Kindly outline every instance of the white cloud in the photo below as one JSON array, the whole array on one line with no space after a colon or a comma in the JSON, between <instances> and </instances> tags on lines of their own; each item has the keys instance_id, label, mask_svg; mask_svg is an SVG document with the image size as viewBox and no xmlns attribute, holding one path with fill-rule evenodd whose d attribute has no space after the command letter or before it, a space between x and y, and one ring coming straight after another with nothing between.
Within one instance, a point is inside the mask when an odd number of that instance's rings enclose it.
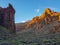
<instances>
[{"instance_id":1,"label":"white cloud","mask_svg":"<svg viewBox=\"0 0 60 45\"><path fill-rule=\"evenodd\" d=\"M23 23L27 21L21 21Z\"/></svg>"},{"instance_id":2,"label":"white cloud","mask_svg":"<svg viewBox=\"0 0 60 45\"><path fill-rule=\"evenodd\" d=\"M36 12L39 13L40 11L40 9L36 9Z\"/></svg>"}]
</instances>

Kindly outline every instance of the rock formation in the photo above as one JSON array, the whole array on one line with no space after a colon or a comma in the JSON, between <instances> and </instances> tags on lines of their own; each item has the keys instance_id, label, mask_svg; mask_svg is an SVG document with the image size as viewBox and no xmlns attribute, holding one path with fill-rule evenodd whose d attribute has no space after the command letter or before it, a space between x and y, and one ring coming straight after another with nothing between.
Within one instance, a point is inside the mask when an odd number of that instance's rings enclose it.
<instances>
[{"instance_id":1,"label":"rock formation","mask_svg":"<svg viewBox=\"0 0 60 45\"><path fill-rule=\"evenodd\" d=\"M15 23L14 18L15 11L11 4L9 4L9 7L5 8L0 7L0 25L8 29L9 29L10 33L15 33L16 29L15 31L15 25L14 21Z\"/></svg>"},{"instance_id":2,"label":"rock formation","mask_svg":"<svg viewBox=\"0 0 60 45\"><path fill-rule=\"evenodd\" d=\"M47 24L48 24L53 21L57 21L60 22L60 13L59 12L55 12L51 11L48 7L41 16L37 16L32 19L29 23L29 26L33 24L38 23L36 24L41 23L41 22ZM44 22L42 22L42 21L43 21ZM27 25L28 27L28 24Z\"/></svg>"},{"instance_id":3,"label":"rock formation","mask_svg":"<svg viewBox=\"0 0 60 45\"><path fill-rule=\"evenodd\" d=\"M23 39L25 40L23 41L29 43L27 42L32 42L35 43L33 42L38 43L35 45L60 45L60 39L59 41L60 37L60 13L58 12L51 11L48 7L41 16L37 16L33 18L33 19L29 21L24 23L20 23L16 24L17 28L16 26L17 30L20 30L18 31L17 31L17 35L18 35ZM30 43L28 44L29 45L30 45ZM31 44L34 45L32 43ZM22 30L22 31L21 32L21 30ZM20 32L19 33L19 31L20 31Z\"/></svg>"},{"instance_id":4,"label":"rock formation","mask_svg":"<svg viewBox=\"0 0 60 45\"><path fill-rule=\"evenodd\" d=\"M50 31L48 33L51 33L51 32L54 33L54 32L60 32L60 28L59 27L60 27L60 13L59 12L55 12L50 10L49 8L46 8L43 14L41 16L36 16L36 17L34 17L32 20L29 21L28 23L25 23L25 26L23 26L24 28L22 30L29 30L29 29L31 30L34 29L34 30L39 30L41 32L42 31L43 34L43 31L45 32L45 31ZM20 23L20 27L22 27ZM22 24L22 25L24 25ZM20 29L21 30L21 28ZM49 28L49 29L48 29Z\"/></svg>"}]
</instances>

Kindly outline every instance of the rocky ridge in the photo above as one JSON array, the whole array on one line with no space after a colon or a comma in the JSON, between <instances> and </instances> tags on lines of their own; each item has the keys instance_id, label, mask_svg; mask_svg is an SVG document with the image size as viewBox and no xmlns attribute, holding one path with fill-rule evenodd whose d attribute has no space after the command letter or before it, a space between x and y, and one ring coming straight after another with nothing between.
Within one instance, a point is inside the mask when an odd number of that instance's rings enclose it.
<instances>
[{"instance_id":1,"label":"rocky ridge","mask_svg":"<svg viewBox=\"0 0 60 45\"><path fill-rule=\"evenodd\" d=\"M22 24L23 26L22 30L29 30L30 28L30 30L34 29L35 30L40 30L37 32L44 32L42 31L50 33L60 32L60 27L59 29L60 25L60 13L58 12L51 11L49 8L46 8L44 12L41 16L37 16L33 18L33 19L26 23ZM21 27L21 25L19 26ZM21 30L21 28L19 29ZM49 28L49 29L48 30L48 28Z\"/></svg>"}]
</instances>

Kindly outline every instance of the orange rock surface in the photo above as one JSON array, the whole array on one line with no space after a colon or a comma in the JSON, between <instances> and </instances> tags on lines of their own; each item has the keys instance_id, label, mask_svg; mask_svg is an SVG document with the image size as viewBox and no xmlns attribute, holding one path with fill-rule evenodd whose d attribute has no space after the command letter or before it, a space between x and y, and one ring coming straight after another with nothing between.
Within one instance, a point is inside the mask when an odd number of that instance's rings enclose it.
<instances>
[{"instance_id":1,"label":"orange rock surface","mask_svg":"<svg viewBox=\"0 0 60 45\"><path fill-rule=\"evenodd\" d=\"M50 22L55 20L60 21L60 13L58 12L51 11L49 8L46 8L44 12L41 16L37 16L32 19L28 24L27 27L28 27L36 23L40 23L42 19L43 20L44 20L45 23L50 23Z\"/></svg>"}]
</instances>

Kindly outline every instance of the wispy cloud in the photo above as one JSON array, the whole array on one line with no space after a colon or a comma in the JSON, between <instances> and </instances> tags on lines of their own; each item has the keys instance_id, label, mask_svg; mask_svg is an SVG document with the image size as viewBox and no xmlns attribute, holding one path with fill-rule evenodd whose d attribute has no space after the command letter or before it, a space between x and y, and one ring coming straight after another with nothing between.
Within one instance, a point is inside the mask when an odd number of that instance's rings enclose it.
<instances>
[{"instance_id":1,"label":"wispy cloud","mask_svg":"<svg viewBox=\"0 0 60 45\"><path fill-rule=\"evenodd\" d=\"M40 9L36 9L36 12L39 13L40 11Z\"/></svg>"}]
</instances>

